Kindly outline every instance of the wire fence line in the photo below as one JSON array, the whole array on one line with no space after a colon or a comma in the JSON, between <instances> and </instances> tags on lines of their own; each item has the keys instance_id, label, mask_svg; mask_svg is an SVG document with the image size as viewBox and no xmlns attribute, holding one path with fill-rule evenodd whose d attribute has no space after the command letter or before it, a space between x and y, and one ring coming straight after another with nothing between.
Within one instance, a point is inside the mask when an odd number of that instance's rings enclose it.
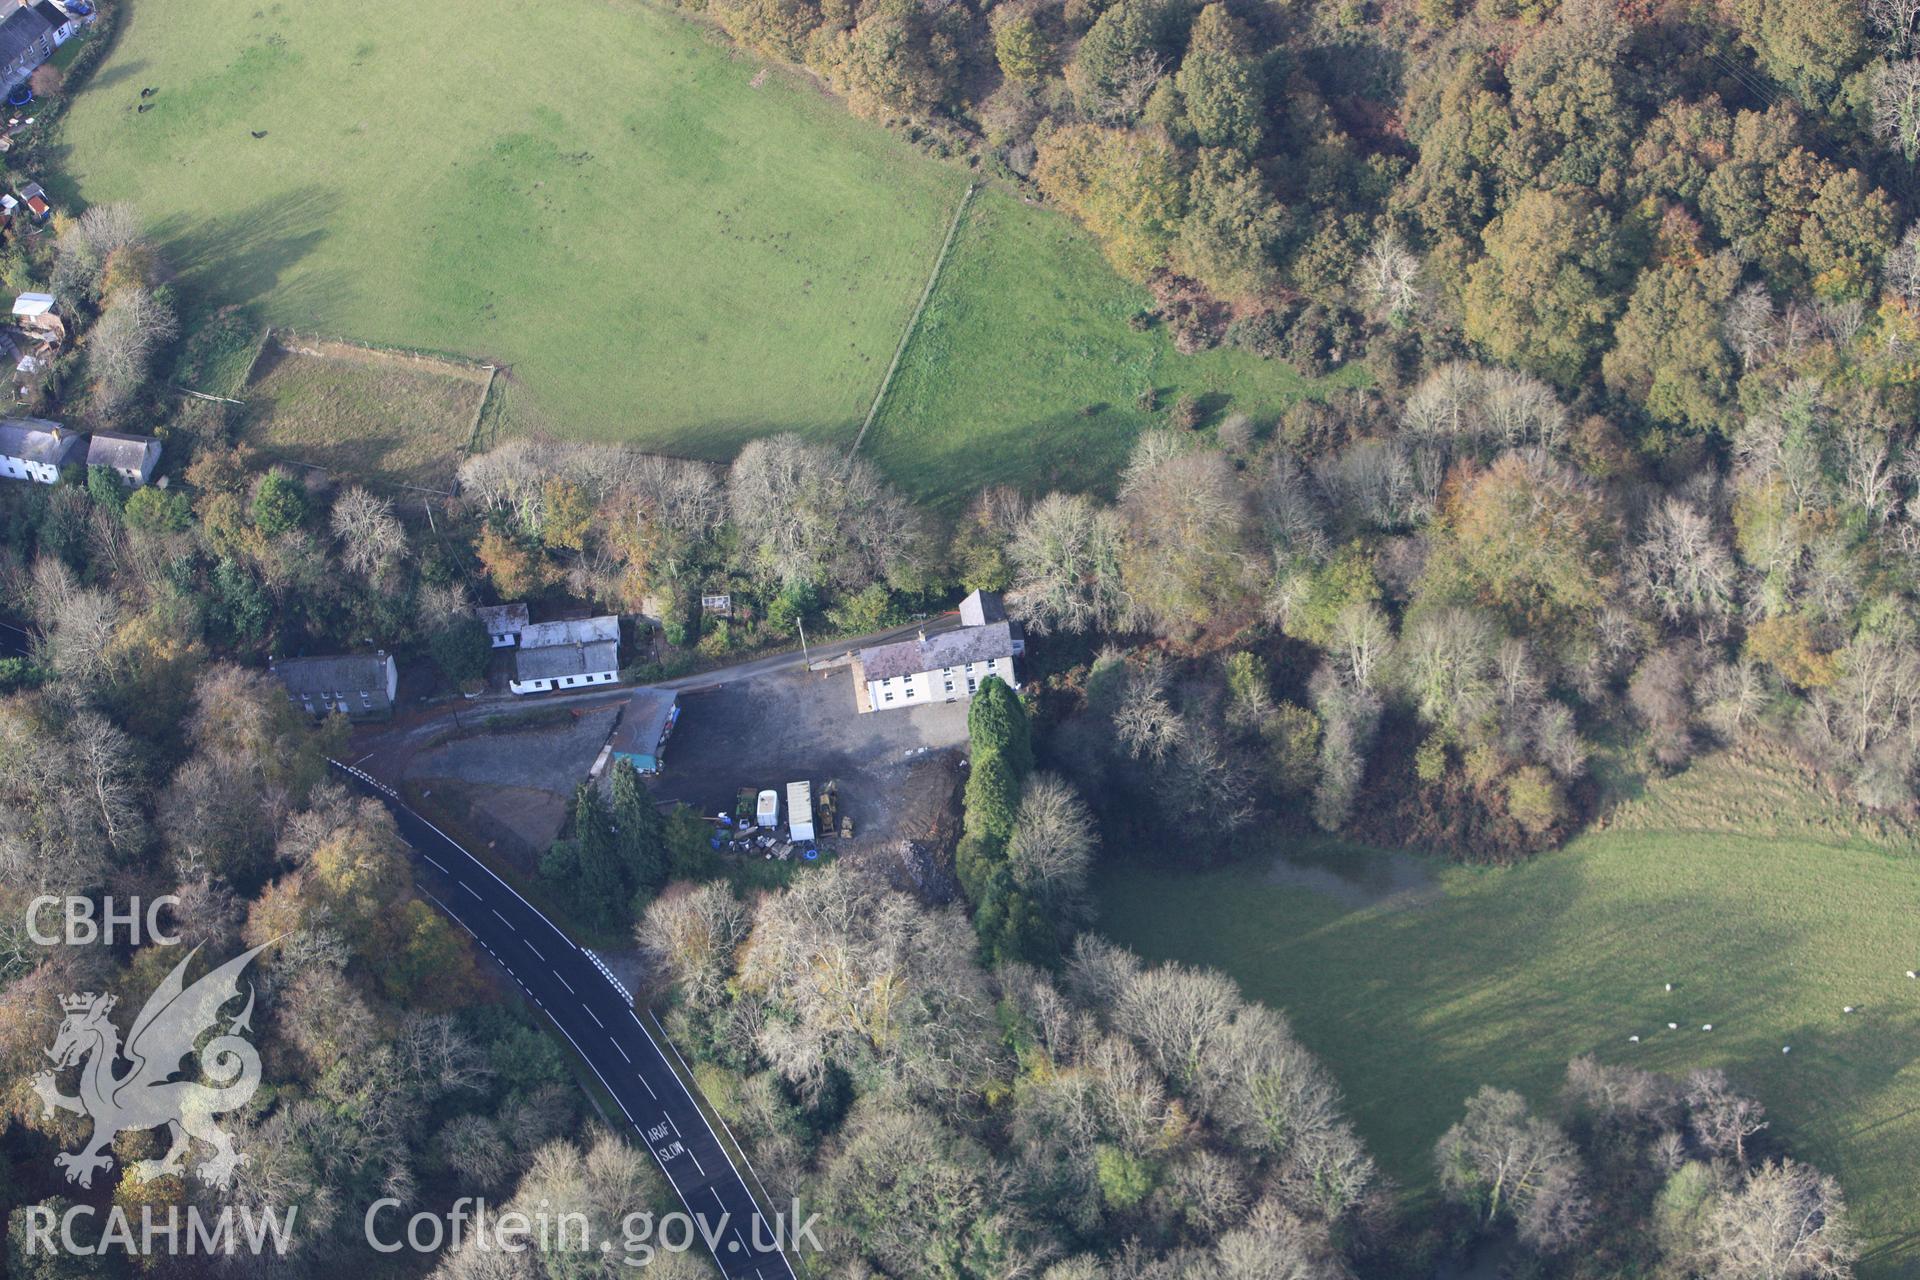
<instances>
[{"instance_id":1,"label":"wire fence line","mask_svg":"<svg viewBox=\"0 0 1920 1280\"><path fill-rule=\"evenodd\" d=\"M923 313L932 297L967 210L981 183L975 182L970 184L958 206L918 302L903 330L892 359L878 388L862 426L848 452L846 465L850 468L870 427L876 418Z\"/></svg>"},{"instance_id":2,"label":"wire fence line","mask_svg":"<svg viewBox=\"0 0 1920 1280\"><path fill-rule=\"evenodd\" d=\"M328 347L348 348L360 354L432 367L463 380L491 382L497 367L494 363L470 359L443 352L394 344L383 344L318 332L303 332L293 327L272 326L267 333L271 342L287 352L323 359L339 358L338 354L324 349Z\"/></svg>"}]
</instances>

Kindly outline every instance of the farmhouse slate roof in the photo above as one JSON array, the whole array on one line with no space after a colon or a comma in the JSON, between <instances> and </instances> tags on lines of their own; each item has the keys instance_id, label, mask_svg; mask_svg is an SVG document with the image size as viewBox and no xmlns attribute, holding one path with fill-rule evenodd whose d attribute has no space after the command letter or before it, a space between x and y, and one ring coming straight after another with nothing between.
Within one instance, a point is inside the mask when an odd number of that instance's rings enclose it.
<instances>
[{"instance_id":1,"label":"farmhouse slate roof","mask_svg":"<svg viewBox=\"0 0 1920 1280\"><path fill-rule=\"evenodd\" d=\"M373 692L383 703L386 697L388 657L384 653L293 658L282 659L270 663L270 670L293 695L324 697L331 694Z\"/></svg>"},{"instance_id":2,"label":"farmhouse slate roof","mask_svg":"<svg viewBox=\"0 0 1920 1280\"><path fill-rule=\"evenodd\" d=\"M529 609L526 603L480 606L474 610L475 615L483 624L490 635L497 635L523 632L529 625Z\"/></svg>"},{"instance_id":3,"label":"farmhouse slate roof","mask_svg":"<svg viewBox=\"0 0 1920 1280\"><path fill-rule=\"evenodd\" d=\"M521 683L618 670L618 648L616 640L599 640L577 644L550 644L534 648L522 647L514 651L514 680Z\"/></svg>"},{"instance_id":4,"label":"farmhouse slate roof","mask_svg":"<svg viewBox=\"0 0 1920 1280\"><path fill-rule=\"evenodd\" d=\"M83 437L76 433L67 432L57 423L45 419L24 418L0 420L0 455L57 467L65 465L83 444Z\"/></svg>"},{"instance_id":5,"label":"farmhouse slate roof","mask_svg":"<svg viewBox=\"0 0 1920 1280\"><path fill-rule=\"evenodd\" d=\"M619 640L619 620L617 614L598 617L532 624L522 628L519 645L525 650L557 645L572 645Z\"/></svg>"},{"instance_id":6,"label":"farmhouse slate roof","mask_svg":"<svg viewBox=\"0 0 1920 1280\"><path fill-rule=\"evenodd\" d=\"M980 626L966 627L932 636L897 642L861 650L860 659L868 681L878 681L1014 656L1014 645L1010 623L1002 621Z\"/></svg>"},{"instance_id":7,"label":"farmhouse slate roof","mask_svg":"<svg viewBox=\"0 0 1920 1280\"><path fill-rule=\"evenodd\" d=\"M158 450L159 442L155 437L115 432L97 431L92 435L87 454L87 465L100 465L119 470L139 470L144 467L149 451Z\"/></svg>"},{"instance_id":8,"label":"farmhouse slate roof","mask_svg":"<svg viewBox=\"0 0 1920 1280\"><path fill-rule=\"evenodd\" d=\"M48 37L57 24L50 24L46 18L34 8L24 7L15 11L0 23L0 66L10 66L38 42Z\"/></svg>"},{"instance_id":9,"label":"farmhouse slate roof","mask_svg":"<svg viewBox=\"0 0 1920 1280\"><path fill-rule=\"evenodd\" d=\"M48 23L50 29L55 31L71 22L72 18L50 0L39 0L30 7Z\"/></svg>"}]
</instances>

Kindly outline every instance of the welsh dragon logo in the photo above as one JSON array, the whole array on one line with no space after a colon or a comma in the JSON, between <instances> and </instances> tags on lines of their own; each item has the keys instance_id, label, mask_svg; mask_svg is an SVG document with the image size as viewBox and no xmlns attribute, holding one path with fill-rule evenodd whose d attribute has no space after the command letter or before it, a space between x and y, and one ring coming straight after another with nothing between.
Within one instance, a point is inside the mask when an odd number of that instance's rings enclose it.
<instances>
[{"instance_id":1,"label":"welsh dragon logo","mask_svg":"<svg viewBox=\"0 0 1920 1280\"><path fill-rule=\"evenodd\" d=\"M129 1171L142 1180L180 1171L193 1138L213 1147L215 1154L197 1169L202 1181L223 1188L249 1157L235 1150L229 1136L214 1122L215 1115L242 1107L254 1094L260 1081L260 1061L254 1046L239 1033L249 1030L254 998L249 984L246 1005L221 1033L196 1050L196 1042L219 1021L221 1008L240 996L240 974L268 943L239 955L186 987L183 976L198 947L172 969L140 1010L123 1049L118 1030L108 1017L117 997L89 992L62 998L65 1017L48 1055L56 1066L35 1076L33 1086L51 1115L61 1109L92 1118L92 1134L82 1150L54 1157L69 1181L90 1188L94 1172L113 1165L107 1149L120 1132L167 1127L171 1145L161 1159L136 1161ZM56 1072L81 1065L78 1096L62 1095L56 1083ZM196 1054L202 1071L213 1083L174 1079L185 1057ZM124 1073L114 1073L120 1060L131 1064Z\"/></svg>"}]
</instances>

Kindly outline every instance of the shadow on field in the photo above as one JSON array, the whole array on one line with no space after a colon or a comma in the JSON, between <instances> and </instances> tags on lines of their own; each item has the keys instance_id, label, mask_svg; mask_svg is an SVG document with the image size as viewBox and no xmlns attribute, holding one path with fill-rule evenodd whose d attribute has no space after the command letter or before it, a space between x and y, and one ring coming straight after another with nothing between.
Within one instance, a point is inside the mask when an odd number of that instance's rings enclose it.
<instances>
[{"instance_id":1,"label":"shadow on field","mask_svg":"<svg viewBox=\"0 0 1920 1280\"><path fill-rule=\"evenodd\" d=\"M276 292L276 307L315 316L325 316L340 293L338 280L303 278L294 287L282 288L281 276L316 248L329 233L327 223L342 201L330 187L311 185L242 209L201 219L169 218L152 228L169 264L204 290L232 303L250 303Z\"/></svg>"},{"instance_id":2,"label":"shadow on field","mask_svg":"<svg viewBox=\"0 0 1920 1280\"><path fill-rule=\"evenodd\" d=\"M125 81L130 80L145 70L148 65L146 59L136 59L122 63L117 63L101 70L86 81L84 87L94 91L110 88Z\"/></svg>"}]
</instances>

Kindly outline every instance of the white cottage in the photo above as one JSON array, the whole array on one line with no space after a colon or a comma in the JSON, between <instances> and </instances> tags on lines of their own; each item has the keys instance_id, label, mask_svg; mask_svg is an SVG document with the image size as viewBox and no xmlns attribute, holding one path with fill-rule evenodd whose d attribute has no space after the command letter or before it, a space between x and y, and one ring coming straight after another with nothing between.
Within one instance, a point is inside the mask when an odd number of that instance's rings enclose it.
<instances>
[{"instance_id":1,"label":"white cottage","mask_svg":"<svg viewBox=\"0 0 1920 1280\"><path fill-rule=\"evenodd\" d=\"M609 616L528 625L520 629L509 690L518 695L619 683L618 647L619 617Z\"/></svg>"},{"instance_id":2,"label":"white cottage","mask_svg":"<svg viewBox=\"0 0 1920 1280\"><path fill-rule=\"evenodd\" d=\"M42 419L23 418L0 421L0 476L26 480L51 485L59 482L61 469L80 460L85 444L85 437L67 430L58 423Z\"/></svg>"}]
</instances>

